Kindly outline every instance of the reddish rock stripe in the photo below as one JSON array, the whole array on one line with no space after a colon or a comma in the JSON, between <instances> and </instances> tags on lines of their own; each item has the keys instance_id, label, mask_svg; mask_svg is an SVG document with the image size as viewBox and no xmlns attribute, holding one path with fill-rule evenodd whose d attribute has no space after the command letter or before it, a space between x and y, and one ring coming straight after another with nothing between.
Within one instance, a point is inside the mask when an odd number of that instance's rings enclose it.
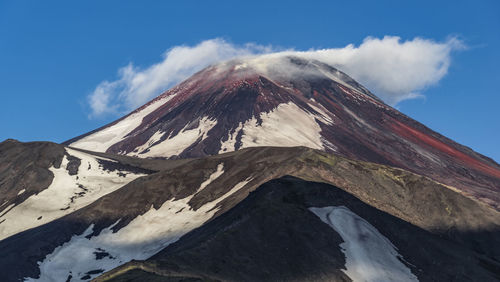
<instances>
[{"instance_id":1,"label":"reddish rock stripe","mask_svg":"<svg viewBox=\"0 0 500 282\"><path fill-rule=\"evenodd\" d=\"M463 153L431 136L427 135L420 131L402 123L396 120L394 120L392 127L399 135L419 144L423 143L428 147L436 149L452 157L456 160L464 164L488 174L495 177L500 178L500 170L496 169L468 155Z\"/></svg>"}]
</instances>

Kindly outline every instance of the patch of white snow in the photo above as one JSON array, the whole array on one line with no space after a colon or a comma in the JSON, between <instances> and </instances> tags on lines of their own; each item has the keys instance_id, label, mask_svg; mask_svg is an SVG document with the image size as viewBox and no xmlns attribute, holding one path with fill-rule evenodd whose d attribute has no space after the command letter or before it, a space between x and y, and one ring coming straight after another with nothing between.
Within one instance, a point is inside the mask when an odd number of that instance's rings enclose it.
<instances>
[{"instance_id":1,"label":"patch of white snow","mask_svg":"<svg viewBox=\"0 0 500 282\"><path fill-rule=\"evenodd\" d=\"M326 123L331 125L335 123L334 122L332 118L329 116L334 116L334 115L320 104L317 104L321 107L318 107L311 103L307 104L318 113L322 116L318 117L318 119L319 119ZM313 98L312 100L314 101ZM328 112L329 114L326 113Z\"/></svg>"},{"instance_id":2,"label":"patch of white snow","mask_svg":"<svg viewBox=\"0 0 500 282\"><path fill-rule=\"evenodd\" d=\"M160 141L161 137L166 133L164 132L158 131L154 133L146 143L136 148L134 151L135 152L139 154L151 147L157 142Z\"/></svg>"},{"instance_id":3,"label":"patch of white snow","mask_svg":"<svg viewBox=\"0 0 500 282\"><path fill-rule=\"evenodd\" d=\"M99 235L87 239L86 236L93 232L93 224L82 234L73 236L70 241L57 248L40 263L40 279L26 278L25 281L54 281L67 277L71 273L74 281L81 281L81 277L90 271L100 269L108 271L133 259L142 260L149 258L190 231L200 226L208 220L218 211L217 204L238 191L252 180L249 178L237 184L226 193L217 199L204 205L197 210L193 210L188 203L196 192L192 195L183 199L172 199L166 202L158 209L152 208L144 214L137 217L126 226L114 233L111 229L115 224L101 231ZM219 165L216 172L201 184L197 192L203 189L208 180L213 180L222 173L222 165ZM95 250L102 250L110 255L100 259L96 259ZM100 274L92 274L92 278Z\"/></svg>"},{"instance_id":4,"label":"patch of white snow","mask_svg":"<svg viewBox=\"0 0 500 282\"><path fill-rule=\"evenodd\" d=\"M181 153L195 142L200 138L203 140L207 137L207 133L217 124L217 120L208 118L209 117L204 117L199 120L199 124L197 128L191 129L185 129L188 125L177 134L174 136L172 136L153 146L148 148L149 151L142 153L138 153L134 152L128 154L141 157L169 157L177 155ZM158 139L154 135L152 138ZM146 144L150 143L152 141L148 141Z\"/></svg>"},{"instance_id":5,"label":"patch of white snow","mask_svg":"<svg viewBox=\"0 0 500 282\"><path fill-rule=\"evenodd\" d=\"M243 124L242 148L261 146L278 146L283 147L304 146L316 149L323 149L323 145L320 132L322 131L316 120L317 116L303 110L293 103L289 102L280 105L269 113L261 113L262 124L258 126L258 120L254 117Z\"/></svg>"},{"instance_id":6,"label":"patch of white snow","mask_svg":"<svg viewBox=\"0 0 500 282\"><path fill-rule=\"evenodd\" d=\"M222 153L235 151L236 139L236 138L243 127L243 124L240 122L237 128L235 129L233 133L229 132L228 134L228 138L225 142L221 141L221 149L219 150L219 154L223 154Z\"/></svg>"},{"instance_id":7,"label":"patch of white snow","mask_svg":"<svg viewBox=\"0 0 500 282\"><path fill-rule=\"evenodd\" d=\"M12 209L15 205L16 204L11 204L5 208L1 213L0 211L0 223L3 219L2 217ZM0 239L1 241L1 237Z\"/></svg>"},{"instance_id":8,"label":"patch of white snow","mask_svg":"<svg viewBox=\"0 0 500 282\"><path fill-rule=\"evenodd\" d=\"M31 196L4 214L0 215L0 240L28 229L36 227L54 220L84 207L90 204L99 198L118 189L136 178L145 175L143 174L125 173L124 177L121 171L107 171L100 167L98 160L103 158L98 157L72 149L66 148L66 152L70 155L79 158L81 162L77 175L70 175L66 168L68 160L65 155L59 168L51 167L50 170L54 175L52 182L48 188L37 194Z\"/></svg>"},{"instance_id":9,"label":"patch of white snow","mask_svg":"<svg viewBox=\"0 0 500 282\"><path fill-rule=\"evenodd\" d=\"M411 273L410 269L400 261L401 255L399 255L394 245L374 227L369 223L354 213L344 206L329 206L320 208L310 208L311 211L332 228L341 236L344 241L340 246L346 257L346 275L355 282L362 281L378 282L395 281L418 281L417 277Z\"/></svg>"},{"instance_id":10,"label":"patch of white snow","mask_svg":"<svg viewBox=\"0 0 500 282\"><path fill-rule=\"evenodd\" d=\"M139 111L132 114L115 124L87 136L70 144L69 146L82 149L99 152L105 152L108 148L124 139L126 136L141 124L144 117L145 117L163 105L169 100L175 96L173 94L158 100Z\"/></svg>"},{"instance_id":11,"label":"patch of white snow","mask_svg":"<svg viewBox=\"0 0 500 282\"><path fill-rule=\"evenodd\" d=\"M224 167L223 163L222 163L217 166L217 170L209 176L209 178L202 183L201 184L198 190L199 191L203 189L209 185L212 182L224 173L223 167Z\"/></svg>"}]
</instances>

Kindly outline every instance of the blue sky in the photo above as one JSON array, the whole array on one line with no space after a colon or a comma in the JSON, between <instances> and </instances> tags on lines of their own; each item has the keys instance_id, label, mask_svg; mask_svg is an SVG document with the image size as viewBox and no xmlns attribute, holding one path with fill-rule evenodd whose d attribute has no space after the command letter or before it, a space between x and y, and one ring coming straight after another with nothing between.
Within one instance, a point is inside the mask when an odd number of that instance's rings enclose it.
<instances>
[{"instance_id":1,"label":"blue sky","mask_svg":"<svg viewBox=\"0 0 500 282\"><path fill-rule=\"evenodd\" d=\"M425 99L406 100L397 105L399 110L435 130L500 162L500 114L500 97L497 85L500 78L500 2L496 1L275 1L254 1L238 4L233 1L129 1L0 1L0 94L2 99L0 115L0 139L13 138L23 141L44 140L60 142L96 128L116 118L110 115L89 119L88 97L103 80L117 80L117 70L130 63L139 68L145 68L162 60L162 55L171 47L182 45L195 46L204 40L219 38L236 45L252 42L260 45L301 50L325 48L341 48L349 44L360 45L366 37L400 36L403 41L419 37L442 42L453 36L461 39L468 49L452 51L449 71L438 83L421 91Z\"/></svg>"}]
</instances>

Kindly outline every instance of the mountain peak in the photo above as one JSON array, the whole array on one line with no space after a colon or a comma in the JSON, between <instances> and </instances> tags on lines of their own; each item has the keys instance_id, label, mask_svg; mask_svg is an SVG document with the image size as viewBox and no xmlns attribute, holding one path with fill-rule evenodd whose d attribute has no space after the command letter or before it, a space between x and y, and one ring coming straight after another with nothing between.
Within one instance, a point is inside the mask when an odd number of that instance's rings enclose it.
<instances>
[{"instance_id":1,"label":"mountain peak","mask_svg":"<svg viewBox=\"0 0 500 282\"><path fill-rule=\"evenodd\" d=\"M248 147L265 146L279 146L284 147L303 146L340 154L351 158L403 168L429 177L438 181L470 192L471 187L480 187L482 196L494 207L499 201L491 201L495 190L500 189L500 166L489 159L431 130L387 105L347 75L331 66L315 60L287 55L265 55L231 60L207 67L130 114L97 130L66 142L71 146L83 149L142 157L182 158L199 157L233 151Z\"/></svg>"}]
</instances>

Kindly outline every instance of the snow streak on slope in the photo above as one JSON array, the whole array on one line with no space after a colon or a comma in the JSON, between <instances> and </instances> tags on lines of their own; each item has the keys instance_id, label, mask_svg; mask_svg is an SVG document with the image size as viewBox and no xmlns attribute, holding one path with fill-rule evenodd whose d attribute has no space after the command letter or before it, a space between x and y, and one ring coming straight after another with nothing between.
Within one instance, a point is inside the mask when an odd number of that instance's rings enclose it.
<instances>
[{"instance_id":1,"label":"snow streak on slope","mask_svg":"<svg viewBox=\"0 0 500 282\"><path fill-rule=\"evenodd\" d=\"M223 163L222 163L217 166L217 170L209 176L209 178L202 183L201 184L198 190L199 191L203 190L206 187L216 179L224 173L223 167L224 167Z\"/></svg>"},{"instance_id":2,"label":"snow streak on slope","mask_svg":"<svg viewBox=\"0 0 500 282\"><path fill-rule=\"evenodd\" d=\"M130 155L144 157L169 157L178 155L184 151L185 149L189 147L199 139L203 140L207 137L207 133L217 124L217 120L204 117L199 120L198 128L188 129L189 123L176 135L172 137L170 136L166 139L155 145L155 143L161 138L163 134L158 132L153 135L144 145L140 147L134 152L127 154ZM153 144L151 147L147 144ZM147 151L142 151L147 149Z\"/></svg>"},{"instance_id":3,"label":"snow streak on slope","mask_svg":"<svg viewBox=\"0 0 500 282\"><path fill-rule=\"evenodd\" d=\"M323 145L321 139L321 129L315 119L315 115L306 112L293 103L281 104L271 112L261 114L262 124L259 126L256 118L247 121L243 127L242 148L248 147L265 146L279 146L283 147L304 146L310 147L316 149L323 149Z\"/></svg>"},{"instance_id":4,"label":"snow streak on slope","mask_svg":"<svg viewBox=\"0 0 500 282\"><path fill-rule=\"evenodd\" d=\"M87 150L98 152L105 152L109 147L125 138L125 137L142 123L143 118L157 109L175 96L173 94L157 100L152 103L141 110L133 113L109 127L103 129L87 136L70 144L71 147L80 148Z\"/></svg>"},{"instance_id":5,"label":"snow streak on slope","mask_svg":"<svg viewBox=\"0 0 500 282\"><path fill-rule=\"evenodd\" d=\"M305 111L292 102L281 104L277 107L268 113L264 112L259 115L262 121L261 125L255 117L238 126L233 133L228 135L228 140L221 142L221 149L219 153L234 151L236 143L236 137L242 129L241 148L263 146L276 146L285 147L304 146L316 149L324 149L321 134L321 129L316 120L320 120L325 121L324 117L315 115ZM326 121L330 123L331 119Z\"/></svg>"},{"instance_id":6,"label":"snow streak on slope","mask_svg":"<svg viewBox=\"0 0 500 282\"><path fill-rule=\"evenodd\" d=\"M326 124L332 125L334 122L331 116L335 116L334 114L330 112L320 104L318 102L317 105L319 106L314 106L316 105L312 104L317 102L313 98L309 99L314 103L309 103L308 105L318 113L321 115L315 117L317 118ZM327 111L328 113L328 114L326 113Z\"/></svg>"},{"instance_id":7,"label":"snow streak on slope","mask_svg":"<svg viewBox=\"0 0 500 282\"><path fill-rule=\"evenodd\" d=\"M121 187L131 181L143 175L126 172L114 171L107 171L102 168L98 162L98 159L103 159L91 155L67 148L66 151L69 155L80 159L81 163L79 167L77 175L70 175L66 167L69 163L67 156L64 156L60 168L50 168L54 176L53 180L48 188L35 195L32 195L23 202L9 210L0 217L0 240L20 232L49 222L79 209L90 204L99 198Z\"/></svg>"},{"instance_id":8,"label":"snow streak on slope","mask_svg":"<svg viewBox=\"0 0 500 282\"><path fill-rule=\"evenodd\" d=\"M45 258L43 262L39 262L41 276L37 279L27 277L25 281L64 281L70 274L74 278L70 281L79 281L92 278L103 272L108 271L133 259L140 260L147 259L178 239L188 232L202 225L218 211L217 204L245 186L251 179L240 182L227 192L217 199L204 205L195 211L190 207L189 202L194 195L206 187L223 173L222 163L209 178L201 184L198 190L192 195L183 199L172 199L166 202L158 209L152 208L144 214L137 217L126 226L114 233L112 229L116 223L101 231L99 235L89 238L85 237L93 233L93 224L82 234L73 236L70 241L57 248ZM78 256L73 255L78 252Z\"/></svg>"},{"instance_id":9,"label":"snow streak on slope","mask_svg":"<svg viewBox=\"0 0 500 282\"><path fill-rule=\"evenodd\" d=\"M229 132L227 136L227 140L225 141L221 141L221 147L218 153L219 154L221 154L227 152L235 151L237 141L237 137L244 125L240 122L238 126L234 131L235 132Z\"/></svg>"},{"instance_id":10,"label":"snow streak on slope","mask_svg":"<svg viewBox=\"0 0 500 282\"><path fill-rule=\"evenodd\" d=\"M341 236L344 241L340 246L346 257L346 275L355 282L360 281L378 281L382 282L389 281L419 281L404 264L400 260L401 257L396 250L395 246L374 227L369 223L354 213L344 206L330 206L321 208L311 208L309 209L324 222L334 229Z\"/></svg>"}]
</instances>

